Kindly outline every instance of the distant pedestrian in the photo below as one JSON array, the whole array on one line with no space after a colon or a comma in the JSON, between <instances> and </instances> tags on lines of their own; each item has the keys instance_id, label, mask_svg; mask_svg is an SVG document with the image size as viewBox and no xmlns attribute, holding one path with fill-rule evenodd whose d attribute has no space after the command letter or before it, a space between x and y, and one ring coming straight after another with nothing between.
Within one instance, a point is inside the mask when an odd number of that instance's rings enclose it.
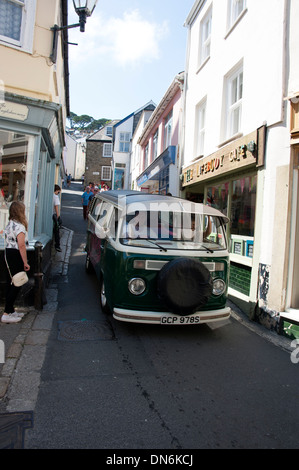
<instances>
[{"instance_id":1,"label":"distant pedestrian","mask_svg":"<svg viewBox=\"0 0 299 470\"><path fill-rule=\"evenodd\" d=\"M71 174L70 173L67 177L67 186L70 187L72 176L71 178Z\"/></svg>"},{"instance_id":2,"label":"distant pedestrian","mask_svg":"<svg viewBox=\"0 0 299 470\"><path fill-rule=\"evenodd\" d=\"M91 194L92 194L89 186L87 186L84 192L81 197L83 209L83 219L86 220L87 220L88 216L88 207L89 201Z\"/></svg>"},{"instance_id":3,"label":"distant pedestrian","mask_svg":"<svg viewBox=\"0 0 299 470\"><path fill-rule=\"evenodd\" d=\"M53 203L53 213L52 217L53 221L53 232L55 244L55 248L57 252L61 252L60 243L60 227L62 223L60 216L60 199L59 195L61 191L61 189L59 185L55 184L54 188Z\"/></svg>"},{"instance_id":4,"label":"distant pedestrian","mask_svg":"<svg viewBox=\"0 0 299 470\"><path fill-rule=\"evenodd\" d=\"M28 223L25 214L25 207L23 203L18 201L15 201L11 203L9 210L9 222L4 230L5 238L5 245L6 273L7 282L6 287L5 310L1 318L1 322L6 323L15 323L20 322L25 313L15 312L14 305L16 299L22 287L16 287L12 282L12 276L23 271L29 271L30 267L28 263L26 247L27 241L27 235Z\"/></svg>"},{"instance_id":5,"label":"distant pedestrian","mask_svg":"<svg viewBox=\"0 0 299 470\"><path fill-rule=\"evenodd\" d=\"M99 191L99 188L96 184L94 187L94 191L92 192L90 191L89 201L88 206L88 213L93 199Z\"/></svg>"}]
</instances>

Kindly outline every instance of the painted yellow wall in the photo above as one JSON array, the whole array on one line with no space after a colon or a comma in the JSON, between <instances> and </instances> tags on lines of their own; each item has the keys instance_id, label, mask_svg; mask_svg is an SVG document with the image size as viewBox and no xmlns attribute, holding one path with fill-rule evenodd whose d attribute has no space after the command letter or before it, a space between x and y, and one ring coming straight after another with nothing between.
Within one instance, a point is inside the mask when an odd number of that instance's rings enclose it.
<instances>
[{"instance_id":1,"label":"painted yellow wall","mask_svg":"<svg viewBox=\"0 0 299 470\"><path fill-rule=\"evenodd\" d=\"M49 57L51 53L52 45L53 33L50 28L56 24L60 24L59 16L60 14L60 0L37 0L36 9L34 37L32 54L0 43L0 57L1 69L0 78L3 82L5 91L24 96L61 104L65 105L64 74L61 46L61 40L58 41L57 63L53 65Z\"/></svg>"}]
</instances>

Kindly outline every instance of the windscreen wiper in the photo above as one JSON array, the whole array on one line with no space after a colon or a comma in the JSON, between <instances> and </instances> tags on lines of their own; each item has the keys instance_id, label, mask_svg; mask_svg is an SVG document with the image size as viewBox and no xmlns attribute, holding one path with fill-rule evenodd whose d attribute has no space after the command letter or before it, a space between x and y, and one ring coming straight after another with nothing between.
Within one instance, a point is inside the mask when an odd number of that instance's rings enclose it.
<instances>
[{"instance_id":1,"label":"windscreen wiper","mask_svg":"<svg viewBox=\"0 0 299 470\"><path fill-rule=\"evenodd\" d=\"M146 238L137 238L125 237L127 238L122 238L122 240L146 240L144 241L149 242L153 244L157 247L165 252L167 252L167 249L160 245L154 241Z\"/></svg>"},{"instance_id":2,"label":"windscreen wiper","mask_svg":"<svg viewBox=\"0 0 299 470\"><path fill-rule=\"evenodd\" d=\"M164 247L163 247L154 241L149 239L143 239L153 244L165 252L167 252L167 249Z\"/></svg>"}]
</instances>

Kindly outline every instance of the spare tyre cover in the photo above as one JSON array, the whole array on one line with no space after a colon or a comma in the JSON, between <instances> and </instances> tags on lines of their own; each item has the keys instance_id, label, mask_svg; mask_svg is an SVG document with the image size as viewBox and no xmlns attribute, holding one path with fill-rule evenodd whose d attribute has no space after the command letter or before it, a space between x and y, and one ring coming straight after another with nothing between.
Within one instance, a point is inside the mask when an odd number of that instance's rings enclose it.
<instances>
[{"instance_id":1,"label":"spare tyre cover","mask_svg":"<svg viewBox=\"0 0 299 470\"><path fill-rule=\"evenodd\" d=\"M212 279L209 271L200 261L188 258L179 258L166 264L161 270L158 276L158 280L157 293L159 298L171 312L180 315L187 315L195 312L206 304L212 293Z\"/></svg>"}]
</instances>

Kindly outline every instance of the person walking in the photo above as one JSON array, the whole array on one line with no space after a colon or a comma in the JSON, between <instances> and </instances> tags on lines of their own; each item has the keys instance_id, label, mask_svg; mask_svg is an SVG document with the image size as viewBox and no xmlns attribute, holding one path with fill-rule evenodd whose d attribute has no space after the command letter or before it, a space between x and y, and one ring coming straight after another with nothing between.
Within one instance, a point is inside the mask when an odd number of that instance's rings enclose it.
<instances>
[{"instance_id":1,"label":"person walking","mask_svg":"<svg viewBox=\"0 0 299 470\"><path fill-rule=\"evenodd\" d=\"M83 216L84 220L87 220L88 212L88 207L89 201L91 194L92 194L89 186L87 186L84 192L81 197L83 209Z\"/></svg>"},{"instance_id":2,"label":"person walking","mask_svg":"<svg viewBox=\"0 0 299 470\"><path fill-rule=\"evenodd\" d=\"M53 203L53 213L52 217L53 221L53 232L55 243L55 248L57 252L61 252L60 243L60 232L59 232L61 224L60 211L60 200L59 195L61 191L61 189L59 185L55 184L54 188Z\"/></svg>"},{"instance_id":3,"label":"person walking","mask_svg":"<svg viewBox=\"0 0 299 470\"><path fill-rule=\"evenodd\" d=\"M21 289L21 287L16 287L12 282L11 277L22 271L29 271L30 269L27 258L27 253L26 249L28 224L25 213L25 205L21 202L15 201L11 203L9 210L9 221L4 231L5 241L5 257L7 265L6 268L6 274L7 282L6 287L5 310L1 318L1 322L6 323L15 323L20 322L25 313L15 312L14 304Z\"/></svg>"}]
</instances>

